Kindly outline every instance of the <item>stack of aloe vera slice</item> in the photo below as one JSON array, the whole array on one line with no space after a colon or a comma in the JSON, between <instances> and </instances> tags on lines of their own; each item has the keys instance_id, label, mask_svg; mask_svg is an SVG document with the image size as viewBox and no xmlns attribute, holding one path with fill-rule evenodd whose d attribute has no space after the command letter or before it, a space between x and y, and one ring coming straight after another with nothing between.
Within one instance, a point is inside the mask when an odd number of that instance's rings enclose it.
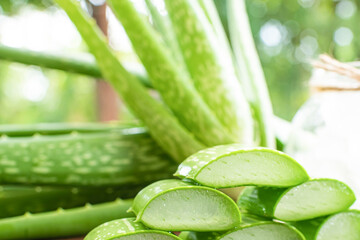
<instances>
[{"instance_id":1,"label":"stack of aloe vera slice","mask_svg":"<svg viewBox=\"0 0 360 240\"><path fill-rule=\"evenodd\" d=\"M136 216L136 220L121 220L112 224L120 224L118 233L112 228L110 237L106 235L109 222L96 228L87 235L86 240L103 239L162 239L151 236L150 232L163 231L163 239L176 239L176 235L169 237L168 232L183 231L179 237L186 239L244 239L251 240L266 239L271 240L308 239L360 239L360 216L359 211L347 209L355 202L355 196L351 189L343 183L332 179L316 179L310 180L306 172L295 160L283 153L265 148L244 148L238 144L229 144L202 150L186 159L179 167L176 173L182 180L175 179L158 181L141 190L134 200L131 210ZM240 194L237 203L216 188L240 187L246 186L245 190ZM124 231L124 221L128 221L132 224L142 224L139 228L135 227ZM137 233L141 236L146 233L150 237L136 238Z\"/></svg>"}]
</instances>

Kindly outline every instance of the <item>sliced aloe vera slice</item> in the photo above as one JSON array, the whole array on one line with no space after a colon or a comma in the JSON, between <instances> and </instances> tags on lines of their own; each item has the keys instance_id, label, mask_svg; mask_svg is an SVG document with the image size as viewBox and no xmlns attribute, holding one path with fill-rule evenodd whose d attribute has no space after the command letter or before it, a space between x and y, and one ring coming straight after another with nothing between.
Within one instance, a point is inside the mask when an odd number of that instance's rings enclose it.
<instances>
[{"instance_id":1,"label":"sliced aloe vera slice","mask_svg":"<svg viewBox=\"0 0 360 240\"><path fill-rule=\"evenodd\" d=\"M120 219L107 222L99 226L94 229L86 236L84 240L140 240L144 239L149 240L172 240L181 239L176 236L167 232L157 230L153 230L149 229L139 222L135 222L135 218L123 218L125 219Z\"/></svg>"},{"instance_id":2,"label":"sliced aloe vera slice","mask_svg":"<svg viewBox=\"0 0 360 240\"><path fill-rule=\"evenodd\" d=\"M241 208L258 215L274 218L285 221L300 221L319 217L346 210L355 202L355 196L352 190L345 184L339 181L331 179L315 179L291 188L275 188L253 187L247 187L239 197L238 204Z\"/></svg>"},{"instance_id":3,"label":"sliced aloe vera slice","mask_svg":"<svg viewBox=\"0 0 360 240\"><path fill-rule=\"evenodd\" d=\"M305 240L304 236L297 230L295 228L283 223L272 222L263 222L250 224L242 227L236 228L236 229L225 234L218 238L218 240L234 240L232 239L241 240L265 240L263 239L270 240Z\"/></svg>"},{"instance_id":4,"label":"sliced aloe vera slice","mask_svg":"<svg viewBox=\"0 0 360 240\"><path fill-rule=\"evenodd\" d=\"M341 239L352 240L356 240L360 239L360 211L356 210L349 210L344 212L338 213L325 218L320 218L312 220L304 221L293 223L293 225L305 234L307 240L337 240Z\"/></svg>"},{"instance_id":5,"label":"sliced aloe vera slice","mask_svg":"<svg viewBox=\"0 0 360 240\"><path fill-rule=\"evenodd\" d=\"M188 158L180 165L175 175L181 178L186 178L191 179L203 185L218 188L224 188L248 185L287 187L297 185L309 180L309 177L304 169L293 159L284 153L274 150L266 148L245 148L240 144L228 144L214 147L199 151Z\"/></svg>"},{"instance_id":6,"label":"sliced aloe vera slice","mask_svg":"<svg viewBox=\"0 0 360 240\"><path fill-rule=\"evenodd\" d=\"M183 231L185 232L180 232L182 233L178 236L182 239L185 240L216 240L221 234L217 232L199 232L187 231Z\"/></svg>"},{"instance_id":7,"label":"sliced aloe vera slice","mask_svg":"<svg viewBox=\"0 0 360 240\"><path fill-rule=\"evenodd\" d=\"M172 179L174 180L164 180L156 182L143 189L135 198L133 203L132 210L137 216L137 220L141 221L145 225L151 228L168 231L221 231L228 230L240 224L241 219L239 210L236 204L226 195L214 189L206 187L192 185L183 181Z\"/></svg>"},{"instance_id":8,"label":"sliced aloe vera slice","mask_svg":"<svg viewBox=\"0 0 360 240\"><path fill-rule=\"evenodd\" d=\"M198 232L183 232L179 237L186 240L248 240L264 240L262 239L271 240L305 240L304 235L295 228L287 224L280 223L271 221L247 214L242 214L242 221L241 225L227 232L208 232L204 233Z\"/></svg>"}]
</instances>

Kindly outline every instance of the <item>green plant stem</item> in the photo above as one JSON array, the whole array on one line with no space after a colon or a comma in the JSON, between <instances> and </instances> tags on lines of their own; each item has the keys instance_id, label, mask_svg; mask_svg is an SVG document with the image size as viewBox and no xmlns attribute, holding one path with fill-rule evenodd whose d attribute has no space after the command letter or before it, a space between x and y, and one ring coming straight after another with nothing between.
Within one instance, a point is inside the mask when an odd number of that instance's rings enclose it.
<instances>
[{"instance_id":1,"label":"green plant stem","mask_svg":"<svg viewBox=\"0 0 360 240\"><path fill-rule=\"evenodd\" d=\"M22 216L2 219L0 221L0 239L5 240L43 239L84 235L97 226L105 222L124 217L133 217L133 214L127 212L132 203L132 200L117 200L113 202L94 205L88 204L83 207L65 210L59 209L56 211L43 213L33 214L28 213Z\"/></svg>"},{"instance_id":2,"label":"green plant stem","mask_svg":"<svg viewBox=\"0 0 360 240\"><path fill-rule=\"evenodd\" d=\"M53 53L34 51L25 49L9 47L4 45L0 45L0 59L3 60L25 64L30 65L34 65L47 68L61 70L69 72L81 74L91 76L89 77L101 78L102 74L96 62L92 57L87 54L83 56L70 56ZM144 85L148 87L152 87L146 76L142 73L134 70L130 72Z\"/></svg>"},{"instance_id":3,"label":"green plant stem","mask_svg":"<svg viewBox=\"0 0 360 240\"><path fill-rule=\"evenodd\" d=\"M107 44L104 36L94 22L81 8L78 2L74 0L55 0L66 12L77 28L79 32L87 43L90 50L95 57L100 68L104 76L112 85L135 115L147 126L150 133L160 146L176 160L180 162L188 156L204 147L201 143L197 141L191 133L183 127L176 117L171 114L166 107L156 100L152 98L145 88L139 83L133 75L126 71Z\"/></svg>"},{"instance_id":4,"label":"green plant stem","mask_svg":"<svg viewBox=\"0 0 360 240\"><path fill-rule=\"evenodd\" d=\"M260 136L260 146L275 148L275 136L273 130L272 122L273 116L271 103L264 75L258 55L255 46L252 35L244 0L229 0L228 3L229 28L231 41L234 52L240 78L246 93L248 93L247 97L253 108L255 120L257 119Z\"/></svg>"},{"instance_id":5,"label":"green plant stem","mask_svg":"<svg viewBox=\"0 0 360 240\"><path fill-rule=\"evenodd\" d=\"M6 218L25 214L26 212L37 213L56 210L58 208L72 208L82 206L87 203L95 204L109 201L113 201L117 198L133 198L141 188L146 186L145 184L137 186L132 185L121 187L85 187L63 186L43 186L21 185L0 185L0 203L1 209L0 214L0 218Z\"/></svg>"}]
</instances>

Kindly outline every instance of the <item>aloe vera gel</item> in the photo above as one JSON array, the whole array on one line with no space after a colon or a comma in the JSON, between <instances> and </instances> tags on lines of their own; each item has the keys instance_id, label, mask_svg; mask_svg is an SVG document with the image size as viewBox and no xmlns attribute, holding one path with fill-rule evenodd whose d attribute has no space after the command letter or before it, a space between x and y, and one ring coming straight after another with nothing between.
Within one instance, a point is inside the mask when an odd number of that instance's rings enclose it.
<instances>
[{"instance_id":1,"label":"aloe vera gel","mask_svg":"<svg viewBox=\"0 0 360 240\"><path fill-rule=\"evenodd\" d=\"M301 231L305 235L307 240L334 240L339 239L354 240L359 239L360 233L360 211L356 210L350 210L338 213L329 216L311 220L293 223L293 225Z\"/></svg>"},{"instance_id":2,"label":"aloe vera gel","mask_svg":"<svg viewBox=\"0 0 360 240\"><path fill-rule=\"evenodd\" d=\"M238 202L240 207L256 214L274 218L285 221L298 221L305 220L327 215L346 210L355 202L355 196L351 189L345 184L339 181L331 179L316 179L304 183L297 186L285 189L278 188L248 187L240 196Z\"/></svg>"},{"instance_id":3,"label":"aloe vera gel","mask_svg":"<svg viewBox=\"0 0 360 240\"><path fill-rule=\"evenodd\" d=\"M237 226L240 224L240 213L238 208L228 196L214 189L206 187L192 185L179 180L163 180L152 184L142 190L135 198L132 210L137 216L137 220L141 221L145 225L151 228L172 231L181 231L185 230L196 231L221 231L228 230Z\"/></svg>"},{"instance_id":4,"label":"aloe vera gel","mask_svg":"<svg viewBox=\"0 0 360 240\"><path fill-rule=\"evenodd\" d=\"M99 226L94 229L86 236L84 240L108 240L112 239L123 240L140 240L144 239L149 240L175 240L179 238L174 235L169 233L156 230L151 230L146 227L141 223L135 222L135 218L123 218L125 219L114 220L103 224Z\"/></svg>"},{"instance_id":5,"label":"aloe vera gel","mask_svg":"<svg viewBox=\"0 0 360 240\"><path fill-rule=\"evenodd\" d=\"M223 145L199 151L198 153L194 154L181 163L175 175L182 178L187 178L206 186L218 188L224 188L251 185L287 187L296 185L307 181L309 177L304 169L293 159L289 156L281 152L266 148L245 148L240 144L231 144L227 145Z\"/></svg>"}]
</instances>

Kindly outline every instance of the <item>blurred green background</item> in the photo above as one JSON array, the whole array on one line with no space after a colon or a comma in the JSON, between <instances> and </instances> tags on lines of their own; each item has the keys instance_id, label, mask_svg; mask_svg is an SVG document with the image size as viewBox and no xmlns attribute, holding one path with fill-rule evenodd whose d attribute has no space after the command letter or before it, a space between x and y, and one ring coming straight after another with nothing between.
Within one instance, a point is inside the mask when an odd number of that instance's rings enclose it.
<instances>
[{"instance_id":1,"label":"blurred green background","mask_svg":"<svg viewBox=\"0 0 360 240\"><path fill-rule=\"evenodd\" d=\"M309 95L307 84L311 73L310 61L316 58L319 53L327 53L342 61L353 61L358 59L360 50L360 43L357 39L360 34L360 16L359 11L360 1L350 0L248 0L247 5L252 29L269 88L275 114L285 119L290 120ZM97 120L96 86L95 81L86 77L54 70L43 69L36 67L0 61L0 124L9 123L62 122L84 122ZM69 54L86 52L86 47L70 22L49 0L0 0L0 43L14 47L22 47L34 50L58 52ZM136 61L132 54L130 45L125 38L123 30L109 13L109 36L111 45L119 52L120 56L130 61ZM103 0L91 0L95 4L99 4ZM137 1L141 11L141 0ZM226 14L225 10L220 10L221 14Z\"/></svg>"}]
</instances>

